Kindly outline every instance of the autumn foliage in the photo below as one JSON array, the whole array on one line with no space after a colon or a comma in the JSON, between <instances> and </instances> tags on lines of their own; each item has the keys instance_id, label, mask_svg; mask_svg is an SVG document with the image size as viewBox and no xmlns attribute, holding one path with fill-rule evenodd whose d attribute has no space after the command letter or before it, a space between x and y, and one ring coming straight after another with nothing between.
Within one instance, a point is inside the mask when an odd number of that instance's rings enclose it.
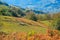
<instances>
[{"instance_id":1,"label":"autumn foliage","mask_svg":"<svg viewBox=\"0 0 60 40\"><path fill-rule=\"evenodd\" d=\"M26 34L28 33L22 32L16 32L9 34L5 34L4 32L0 32L0 40L60 40L60 35L57 30L53 30L53 31L48 30L46 34L41 34L41 33L30 35Z\"/></svg>"}]
</instances>

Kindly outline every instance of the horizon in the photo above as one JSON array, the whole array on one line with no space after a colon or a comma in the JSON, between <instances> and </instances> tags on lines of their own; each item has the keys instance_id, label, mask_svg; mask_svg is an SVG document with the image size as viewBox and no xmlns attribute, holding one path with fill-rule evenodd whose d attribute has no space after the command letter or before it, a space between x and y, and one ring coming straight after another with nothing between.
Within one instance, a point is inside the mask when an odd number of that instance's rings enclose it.
<instances>
[{"instance_id":1,"label":"horizon","mask_svg":"<svg viewBox=\"0 0 60 40\"><path fill-rule=\"evenodd\" d=\"M5 2L10 5L18 6L22 8L27 8L36 10L40 10L46 12L51 12L55 13L56 12L60 12L60 2L59 4L60 1L58 0L3 0L1 1Z\"/></svg>"}]
</instances>

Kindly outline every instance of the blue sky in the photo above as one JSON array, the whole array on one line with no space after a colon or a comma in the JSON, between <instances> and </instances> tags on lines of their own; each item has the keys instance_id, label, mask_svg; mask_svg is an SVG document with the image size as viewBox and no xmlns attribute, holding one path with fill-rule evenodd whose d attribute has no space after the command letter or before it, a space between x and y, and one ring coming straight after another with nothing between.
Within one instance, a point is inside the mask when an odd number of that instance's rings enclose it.
<instances>
[{"instance_id":1,"label":"blue sky","mask_svg":"<svg viewBox=\"0 0 60 40\"><path fill-rule=\"evenodd\" d=\"M19 6L23 8L27 8L39 10L45 11L50 12L48 11L53 12L59 12L60 10L60 0L2 0L5 2L11 5L14 5Z\"/></svg>"}]
</instances>

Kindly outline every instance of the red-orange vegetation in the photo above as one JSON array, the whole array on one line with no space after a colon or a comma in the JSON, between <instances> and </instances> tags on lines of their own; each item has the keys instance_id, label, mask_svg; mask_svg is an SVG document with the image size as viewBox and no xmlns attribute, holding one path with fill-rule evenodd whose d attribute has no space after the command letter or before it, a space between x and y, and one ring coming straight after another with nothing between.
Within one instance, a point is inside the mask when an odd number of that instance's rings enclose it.
<instances>
[{"instance_id":1,"label":"red-orange vegetation","mask_svg":"<svg viewBox=\"0 0 60 40\"><path fill-rule=\"evenodd\" d=\"M4 34L0 34L0 40L60 40L60 35L58 31L56 30L50 31L52 30L47 30L47 33L45 34L40 34L42 33L31 35L32 36L28 36L28 34L24 32L14 32L10 34L6 35Z\"/></svg>"}]
</instances>

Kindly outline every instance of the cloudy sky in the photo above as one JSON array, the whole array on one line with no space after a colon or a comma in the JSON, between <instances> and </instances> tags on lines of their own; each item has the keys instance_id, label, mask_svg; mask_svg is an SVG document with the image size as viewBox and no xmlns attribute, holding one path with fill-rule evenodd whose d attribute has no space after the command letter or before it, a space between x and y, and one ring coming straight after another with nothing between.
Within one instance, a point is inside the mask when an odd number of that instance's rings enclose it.
<instances>
[{"instance_id":1,"label":"cloudy sky","mask_svg":"<svg viewBox=\"0 0 60 40\"><path fill-rule=\"evenodd\" d=\"M5 2L11 5L14 5L19 6L23 8L28 8L32 9L45 11L50 12L59 12L60 10L60 0L2 0Z\"/></svg>"}]
</instances>

